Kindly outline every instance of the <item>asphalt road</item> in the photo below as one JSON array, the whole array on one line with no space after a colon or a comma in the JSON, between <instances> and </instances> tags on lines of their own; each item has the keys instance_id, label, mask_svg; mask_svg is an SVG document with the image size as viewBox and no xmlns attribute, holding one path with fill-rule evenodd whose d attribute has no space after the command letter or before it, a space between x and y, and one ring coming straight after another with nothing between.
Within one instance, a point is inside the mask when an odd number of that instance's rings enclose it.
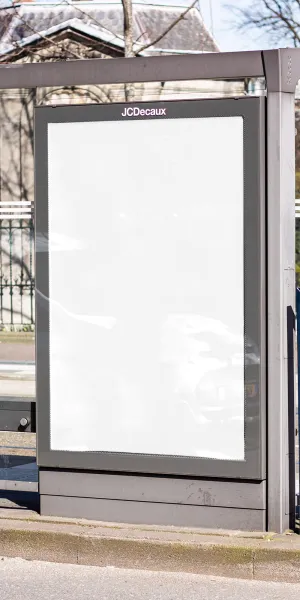
<instances>
[{"instance_id":1,"label":"asphalt road","mask_svg":"<svg viewBox=\"0 0 300 600\"><path fill-rule=\"evenodd\" d=\"M0 600L135 600L299 600L300 592L300 584L269 583L182 574L161 573L93 567L36 562L30 562L19 559L0 559Z\"/></svg>"}]
</instances>

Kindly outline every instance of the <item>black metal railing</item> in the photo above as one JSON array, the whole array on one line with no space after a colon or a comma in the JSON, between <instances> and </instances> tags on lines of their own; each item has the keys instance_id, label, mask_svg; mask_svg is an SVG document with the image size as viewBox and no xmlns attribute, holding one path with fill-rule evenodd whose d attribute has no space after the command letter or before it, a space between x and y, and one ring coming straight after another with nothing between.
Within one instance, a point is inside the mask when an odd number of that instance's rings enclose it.
<instances>
[{"instance_id":1,"label":"black metal railing","mask_svg":"<svg viewBox=\"0 0 300 600\"><path fill-rule=\"evenodd\" d=\"M20 328L24 330L29 330L33 329L35 320L35 290L34 267L34 222L31 214L25 212L24 217L18 218L19 214L1 214L0 210L0 327L3 329L7 328L11 329Z\"/></svg>"}]
</instances>

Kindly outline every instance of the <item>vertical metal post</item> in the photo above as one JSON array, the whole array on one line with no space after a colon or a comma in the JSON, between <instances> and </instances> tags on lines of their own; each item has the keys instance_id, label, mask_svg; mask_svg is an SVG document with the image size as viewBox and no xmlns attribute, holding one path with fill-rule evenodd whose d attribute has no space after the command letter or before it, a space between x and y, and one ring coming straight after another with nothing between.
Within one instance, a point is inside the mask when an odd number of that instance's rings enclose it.
<instances>
[{"instance_id":1,"label":"vertical metal post","mask_svg":"<svg viewBox=\"0 0 300 600\"><path fill-rule=\"evenodd\" d=\"M296 290L296 300L297 322L297 368L298 372L297 391L297 413L298 445L298 454L297 458L298 462L298 466L296 478L298 478L298 488L297 509L298 527L299 529L300 505L300 442L299 444L300 436L300 414L299 410L300 402L300 290L298 287Z\"/></svg>"},{"instance_id":2,"label":"vertical metal post","mask_svg":"<svg viewBox=\"0 0 300 600\"><path fill-rule=\"evenodd\" d=\"M290 432L294 437L294 431L291 432L289 394L294 368L294 359L289 350L291 346L288 325L292 323L289 314L295 315L295 242L294 238L295 216L295 123L294 94L280 91L272 91L268 89L267 108L267 157L268 189L267 212L268 260L268 382L268 531L282 532L290 527L294 516L295 497L289 488L291 481L291 466L295 451L291 444Z\"/></svg>"},{"instance_id":3,"label":"vertical metal post","mask_svg":"<svg viewBox=\"0 0 300 600\"><path fill-rule=\"evenodd\" d=\"M23 325L24 319L23 310L23 306L24 284L26 285L26 279L24 276L24 245L23 240L24 232L23 221L24 220L20 219L20 226L21 248L21 254L20 275L19 279L20 285L20 298L21 310L20 308L21 316L21 322Z\"/></svg>"},{"instance_id":4,"label":"vertical metal post","mask_svg":"<svg viewBox=\"0 0 300 600\"><path fill-rule=\"evenodd\" d=\"M13 308L13 295L14 291L13 282L13 274L12 270L13 258L13 234L12 221L9 221L9 275L9 279L10 279L9 283L10 305L11 324L13 325L14 321Z\"/></svg>"},{"instance_id":5,"label":"vertical metal post","mask_svg":"<svg viewBox=\"0 0 300 600\"><path fill-rule=\"evenodd\" d=\"M29 258L29 274L30 280L29 278L30 304L30 321L31 325L35 323L35 308L34 304L35 282L35 272L33 269L33 254L34 248L33 250L34 238L34 224L33 215L30 216L33 217L29 221L29 230L28 228L29 234L30 243ZM34 268L35 270L35 263Z\"/></svg>"}]
</instances>

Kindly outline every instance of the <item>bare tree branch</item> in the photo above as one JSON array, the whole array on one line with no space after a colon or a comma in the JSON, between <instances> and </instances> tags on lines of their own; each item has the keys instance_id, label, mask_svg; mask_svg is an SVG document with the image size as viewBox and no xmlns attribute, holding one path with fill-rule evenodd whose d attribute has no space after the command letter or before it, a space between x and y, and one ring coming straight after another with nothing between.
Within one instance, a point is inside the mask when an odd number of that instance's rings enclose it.
<instances>
[{"instance_id":1,"label":"bare tree branch","mask_svg":"<svg viewBox=\"0 0 300 600\"><path fill-rule=\"evenodd\" d=\"M198 2L198 0L194 0L192 4L184 11L179 16L179 17L172 22L166 29L153 40L151 42L141 46L134 54L136 56L150 47L155 45L165 37L181 20L183 20L190 11L190 10L194 8Z\"/></svg>"},{"instance_id":2,"label":"bare tree branch","mask_svg":"<svg viewBox=\"0 0 300 600\"><path fill-rule=\"evenodd\" d=\"M98 27L103 30L108 32L112 37L110 43L101 40L101 46L109 48L112 43L113 43L114 39L118 40L124 44L124 36L118 34L114 32L106 26L102 24L99 20L95 18L93 14L88 13L80 8L78 5L74 5L71 1L67 0L62 0L53 5L54 7L62 5L66 5L71 7L75 11L84 17L87 17L89 21L94 23ZM22 6L19 4L15 4L10 7L0 7L0 11L14 10L16 13L16 9ZM31 28L34 33L39 33L37 32ZM27 21L25 24L27 25Z\"/></svg>"},{"instance_id":3,"label":"bare tree branch","mask_svg":"<svg viewBox=\"0 0 300 600\"><path fill-rule=\"evenodd\" d=\"M293 43L295 47L300 46L300 0L255 0L253 6L246 8L242 8L235 5L229 5L228 7L237 18L237 28L241 31L254 28L266 33L274 42L282 42L284 39Z\"/></svg>"},{"instance_id":4,"label":"bare tree branch","mask_svg":"<svg viewBox=\"0 0 300 600\"><path fill-rule=\"evenodd\" d=\"M113 32L105 26L92 15L89 14L88 17L95 25L111 34L116 39L118 39L124 43L124 36L121 36ZM87 16L87 13L81 9L78 5L72 5L72 3L67 0L63 0L62 4L63 3L69 5L78 12L84 16ZM112 41L113 43L113 38Z\"/></svg>"},{"instance_id":5,"label":"bare tree branch","mask_svg":"<svg viewBox=\"0 0 300 600\"><path fill-rule=\"evenodd\" d=\"M287 28L292 34L294 41L300 42L300 38L297 30L297 26L299 29L299 24L297 25L294 20L292 8L287 1L283 6L280 1L276 0L271 0L271 3L267 0L263 0L266 9L270 11L273 15L275 19L277 19L285 24Z\"/></svg>"},{"instance_id":6,"label":"bare tree branch","mask_svg":"<svg viewBox=\"0 0 300 600\"><path fill-rule=\"evenodd\" d=\"M124 57L131 57L135 56L133 48L133 19L132 0L122 0L123 11L124 45ZM129 83L124 85L125 95L125 101L132 101L134 97L135 92L133 83Z\"/></svg>"},{"instance_id":7,"label":"bare tree branch","mask_svg":"<svg viewBox=\"0 0 300 600\"><path fill-rule=\"evenodd\" d=\"M131 0L121 0L123 8L124 32L124 53L125 57L130 57L134 56L133 45L133 15L132 4Z\"/></svg>"},{"instance_id":8,"label":"bare tree branch","mask_svg":"<svg viewBox=\"0 0 300 600\"><path fill-rule=\"evenodd\" d=\"M55 7L65 5L69 6L75 11L82 15L83 17L87 17L89 21L94 23L98 27L103 30L107 31L112 37L111 42L109 43L113 43L114 39L117 39L124 43L124 37L114 32L106 26L105 26L97 19L92 14L88 13L81 9L78 5L74 5L71 1L67 0L62 0L52 5ZM16 13L16 9L21 7L21 4L15 4L10 7L0 7L0 11L14 10ZM101 40L101 46L110 48L110 44L106 42ZM31 27L32 32L34 30ZM33 32L39 33L35 31Z\"/></svg>"},{"instance_id":9,"label":"bare tree branch","mask_svg":"<svg viewBox=\"0 0 300 600\"><path fill-rule=\"evenodd\" d=\"M15 6L13 6L13 9L16 15L20 20L34 35L38 35L40 39L44 41L45 42L49 45L49 44L54 46L60 48L60 47L59 43L54 40L52 39L54 38L49 38L47 37L42 33L33 28L22 16ZM77 59L81 59L82 57L76 53L70 51L70 53L73 57ZM17 42L14 43L21 49L22 48L21 44L17 44L19 43Z\"/></svg>"}]
</instances>

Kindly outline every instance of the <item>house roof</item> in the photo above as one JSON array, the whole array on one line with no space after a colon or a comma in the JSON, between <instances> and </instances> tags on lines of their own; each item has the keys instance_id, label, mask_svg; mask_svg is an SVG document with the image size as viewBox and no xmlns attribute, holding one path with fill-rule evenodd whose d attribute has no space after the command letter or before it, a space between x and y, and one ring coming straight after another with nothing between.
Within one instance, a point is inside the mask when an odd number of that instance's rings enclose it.
<instances>
[{"instance_id":1,"label":"house roof","mask_svg":"<svg viewBox=\"0 0 300 600\"><path fill-rule=\"evenodd\" d=\"M48 28L48 29L25 37L17 42L18 48L26 50L26 46L34 44L47 38L51 39L51 38L60 33L65 31L79 34L91 40L96 40L101 45L99 46L104 52L106 47L114 47L119 49L121 55L121 49L123 54L124 45L123 40L107 30L94 27L81 21L80 19L75 18L63 22ZM6 45L0 43L0 57L16 50L16 44L14 43Z\"/></svg>"},{"instance_id":2,"label":"house roof","mask_svg":"<svg viewBox=\"0 0 300 600\"><path fill-rule=\"evenodd\" d=\"M121 2L102 2L96 1L86 2L82 1L76 2L66 0L62 3L42 2L23 2L6 10L2 11L2 32L0 28L0 54L5 55L16 49L16 45L23 47L36 41L42 37L49 37L65 29L72 29L85 35L100 40L116 47L123 47L123 14ZM152 47L152 51L163 52L217 52L218 48L213 38L206 28L198 9L192 8L157 44ZM142 45L147 44L154 40L170 26L187 8L183 6L171 6L140 3L133 3L134 29L134 39Z\"/></svg>"}]
</instances>

